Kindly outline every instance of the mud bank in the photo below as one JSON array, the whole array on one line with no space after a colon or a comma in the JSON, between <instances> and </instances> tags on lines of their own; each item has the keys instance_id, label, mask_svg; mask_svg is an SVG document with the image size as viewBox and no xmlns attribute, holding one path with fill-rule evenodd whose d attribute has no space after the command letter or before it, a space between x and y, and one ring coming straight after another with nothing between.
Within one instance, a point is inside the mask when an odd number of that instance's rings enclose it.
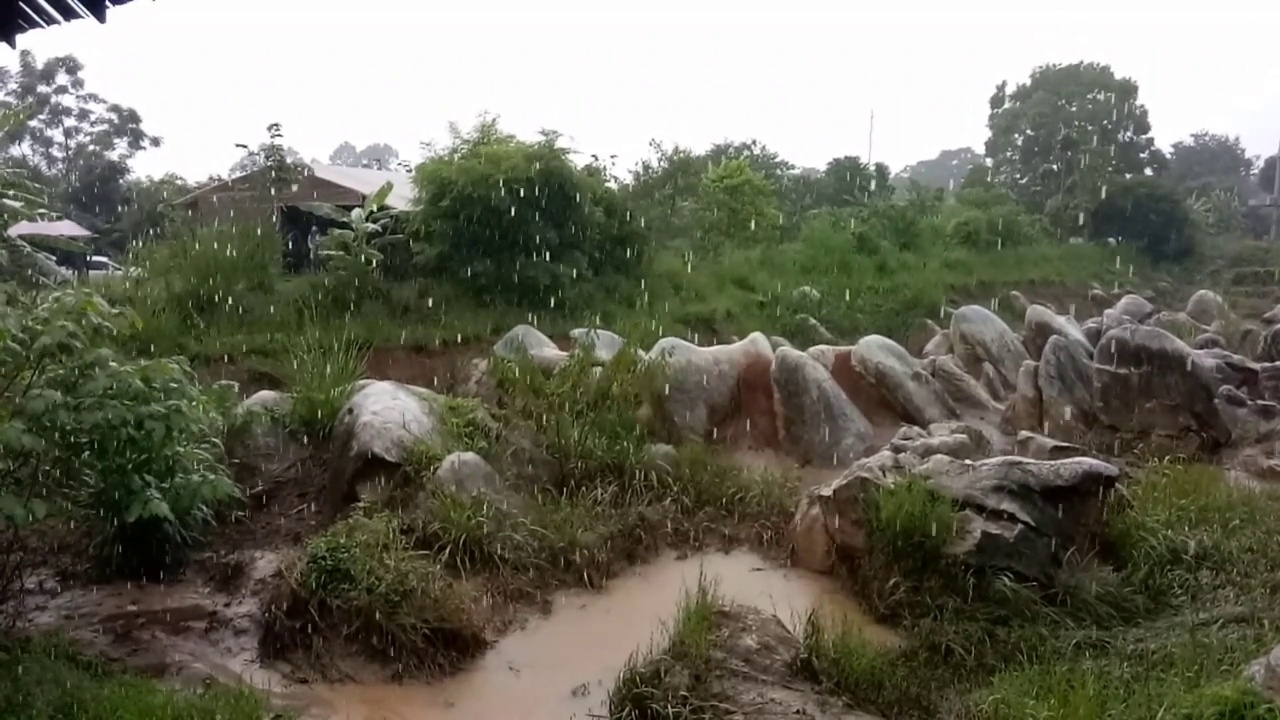
<instances>
[{"instance_id":1,"label":"mud bank","mask_svg":"<svg viewBox=\"0 0 1280 720\"><path fill-rule=\"evenodd\" d=\"M351 684L310 687L306 692L314 698L306 717L315 720L581 720L603 715L614 680L634 652L649 648L673 616L686 588L696 586L700 573L712 580L725 600L774 613L794 629L812 609L827 618L864 627L870 637L885 644L896 641L889 631L873 624L833 580L799 570L779 568L752 553L741 551L728 554L701 554L682 559L669 556L613 580L603 593L571 592L558 597L550 614L533 620L499 642L472 667L449 679L428 685Z\"/></svg>"}]
</instances>

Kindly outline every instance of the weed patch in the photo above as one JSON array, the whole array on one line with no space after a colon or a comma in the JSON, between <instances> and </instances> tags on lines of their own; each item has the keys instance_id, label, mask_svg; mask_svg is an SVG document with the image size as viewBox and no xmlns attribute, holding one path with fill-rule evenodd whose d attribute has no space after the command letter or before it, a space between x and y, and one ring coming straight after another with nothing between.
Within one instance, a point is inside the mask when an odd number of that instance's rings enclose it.
<instances>
[{"instance_id":1,"label":"weed patch","mask_svg":"<svg viewBox=\"0 0 1280 720\"><path fill-rule=\"evenodd\" d=\"M30 720L170 720L260 720L271 715L264 701L248 689L217 686L194 692L185 692L162 687L153 681L118 671L100 661L79 654L62 641L48 638L0 641L0 717Z\"/></svg>"},{"instance_id":2,"label":"weed patch","mask_svg":"<svg viewBox=\"0 0 1280 720\"><path fill-rule=\"evenodd\" d=\"M1007 578L942 572L925 558L940 547L930 528L943 516L943 507L909 485L880 494L869 506L868 537L873 550L891 559L903 592L883 598L921 597L926 601L889 603L871 609L892 608L908 642L900 650L878 650L850 630L823 627L812 617L807 625L799 665L803 673L861 708L890 718L952 717L991 720L1164 717L1272 719L1280 712L1240 679L1245 665L1273 645L1280 614L1273 608L1279 562L1270 549L1280 540L1280 530L1271 519L1280 508L1277 495L1229 486L1216 468L1157 464L1127 486L1109 519L1114 568L1082 568L1051 591L1023 586Z\"/></svg>"},{"instance_id":3,"label":"weed patch","mask_svg":"<svg viewBox=\"0 0 1280 720\"><path fill-rule=\"evenodd\" d=\"M722 603L711 581L700 574L697 584L686 592L660 646L652 649L645 655L634 654L611 691L609 699L609 717L614 720L665 720L715 717L716 704L708 692L707 683L714 666L712 658L712 647L715 637L716 614Z\"/></svg>"},{"instance_id":4,"label":"weed patch","mask_svg":"<svg viewBox=\"0 0 1280 720\"><path fill-rule=\"evenodd\" d=\"M287 421L293 430L313 440L317 440L328 436L351 392L352 385L364 376L365 354L360 345L352 335L345 333L335 336L328 336L311 329L293 341L288 372L291 402Z\"/></svg>"},{"instance_id":5,"label":"weed patch","mask_svg":"<svg viewBox=\"0 0 1280 720\"><path fill-rule=\"evenodd\" d=\"M357 514L339 522L309 542L300 561L282 573L282 584L265 614L263 649L269 656L302 655L313 667L324 668L317 659L338 650L355 650L377 660L394 664L402 676L428 676L453 669L487 647L482 622L477 615L481 600L447 575L438 565L409 547L396 517L386 514Z\"/></svg>"}]
</instances>

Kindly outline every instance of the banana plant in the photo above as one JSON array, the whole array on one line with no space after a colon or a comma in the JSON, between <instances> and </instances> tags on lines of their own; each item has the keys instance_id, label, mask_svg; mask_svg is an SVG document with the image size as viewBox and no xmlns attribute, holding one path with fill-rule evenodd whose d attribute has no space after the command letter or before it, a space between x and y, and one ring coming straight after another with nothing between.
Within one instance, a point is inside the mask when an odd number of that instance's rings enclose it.
<instances>
[{"instance_id":1,"label":"banana plant","mask_svg":"<svg viewBox=\"0 0 1280 720\"><path fill-rule=\"evenodd\" d=\"M348 211L327 203L305 203L298 205L302 210L333 221L342 226L329 230L321 239L320 254L337 270L376 269L383 259L383 249L392 244L404 240L404 235L390 233L392 226L401 211L386 207L385 203L393 188L393 183L387 182L373 193L367 196L363 205Z\"/></svg>"}]
</instances>

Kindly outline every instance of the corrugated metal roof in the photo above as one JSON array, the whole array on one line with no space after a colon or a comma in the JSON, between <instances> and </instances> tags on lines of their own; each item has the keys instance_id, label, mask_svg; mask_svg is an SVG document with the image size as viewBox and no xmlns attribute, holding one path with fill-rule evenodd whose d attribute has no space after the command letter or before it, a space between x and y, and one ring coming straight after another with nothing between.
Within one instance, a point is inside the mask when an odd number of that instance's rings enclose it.
<instances>
[{"instance_id":1,"label":"corrugated metal roof","mask_svg":"<svg viewBox=\"0 0 1280 720\"><path fill-rule=\"evenodd\" d=\"M75 20L92 17L100 23L106 23L106 9L126 4L132 0L17 0L17 2L4 3L8 6L0 17L0 36L12 47L16 47L16 37L20 34L33 30L51 27Z\"/></svg>"},{"instance_id":2,"label":"corrugated metal roof","mask_svg":"<svg viewBox=\"0 0 1280 720\"><path fill-rule=\"evenodd\" d=\"M372 194L388 181L393 182L393 188L385 203L387 207L403 210L409 207L414 197L413 177L411 173L339 166L316 163L303 163L314 175L324 180L367 196ZM199 189L186 196L169 202L172 205L182 204L198 196L213 192L239 178L254 174L252 172Z\"/></svg>"},{"instance_id":3,"label":"corrugated metal roof","mask_svg":"<svg viewBox=\"0 0 1280 720\"><path fill-rule=\"evenodd\" d=\"M413 201L414 191L411 174L402 172L340 166L312 163L308 165L316 175L322 179L356 191L366 196L372 194L388 181L393 182L393 188L385 204L389 207L397 209L407 209Z\"/></svg>"}]
</instances>

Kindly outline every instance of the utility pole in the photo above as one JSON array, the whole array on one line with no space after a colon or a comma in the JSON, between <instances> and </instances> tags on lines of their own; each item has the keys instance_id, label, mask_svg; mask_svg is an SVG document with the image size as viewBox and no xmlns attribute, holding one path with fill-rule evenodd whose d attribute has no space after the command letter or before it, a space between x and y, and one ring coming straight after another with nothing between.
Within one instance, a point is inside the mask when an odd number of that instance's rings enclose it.
<instances>
[{"instance_id":1,"label":"utility pole","mask_svg":"<svg viewBox=\"0 0 1280 720\"><path fill-rule=\"evenodd\" d=\"M1268 201L1272 208L1272 220L1270 234L1270 243L1277 243L1278 229L1280 226L1280 147L1278 147L1274 165L1275 170L1273 176L1273 186L1271 196Z\"/></svg>"},{"instance_id":2,"label":"utility pole","mask_svg":"<svg viewBox=\"0 0 1280 720\"><path fill-rule=\"evenodd\" d=\"M868 148L866 162L868 167L872 167L872 156L874 127L874 109L872 109L870 113L869 129L868 134Z\"/></svg>"}]
</instances>

